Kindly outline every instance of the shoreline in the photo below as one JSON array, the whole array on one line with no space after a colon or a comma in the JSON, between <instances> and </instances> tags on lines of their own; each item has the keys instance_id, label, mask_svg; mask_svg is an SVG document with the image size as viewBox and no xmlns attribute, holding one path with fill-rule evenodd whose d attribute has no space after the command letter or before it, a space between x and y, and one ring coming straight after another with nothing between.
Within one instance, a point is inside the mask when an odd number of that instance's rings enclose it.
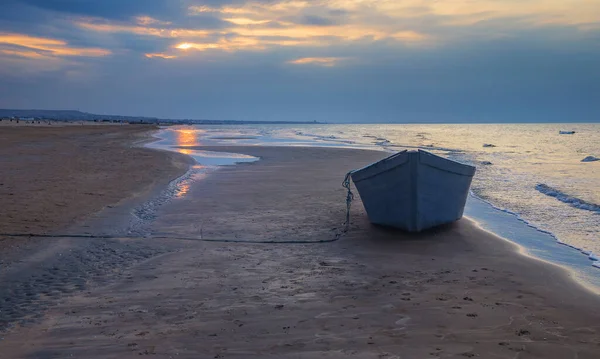
<instances>
[{"instance_id":1,"label":"shoreline","mask_svg":"<svg viewBox=\"0 0 600 359\"><path fill-rule=\"evenodd\" d=\"M469 201L465 211L465 217L474 222L483 230L516 246L518 254L522 255L528 258L555 266L569 273L572 280L596 295L600 295L600 275L593 261L580 249L566 244L558 239L552 234L528 223L513 212L502 210L485 200L474 195L474 200ZM474 209L483 205L495 212L492 216L485 214L474 214ZM523 226L518 235L510 230L511 226Z\"/></svg>"},{"instance_id":2,"label":"shoreline","mask_svg":"<svg viewBox=\"0 0 600 359\"><path fill-rule=\"evenodd\" d=\"M464 213L477 206L474 202L478 201L483 203L498 213L496 218L487 218L473 213L465 214L467 218L477 223L480 228L493 234L504 240L509 241L519 248L517 253L529 258L557 266L568 272L572 280L593 293L600 295L600 275L596 272L600 269L593 265L594 261L582 249L571 246L561 241L552 233L539 228L524 220L516 213L500 208L471 192ZM497 225L490 225L489 221L499 221L504 214L514 217L514 221L503 219L508 226L524 227L520 231L521 236L547 237L546 239L554 243L543 243L539 245L532 241L519 238L514 234L506 231L495 231L491 228L499 229ZM183 153L193 158L193 150L200 147L187 145L183 147L174 145L170 146L164 137L156 136L157 142L162 143L155 148L176 152ZM332 148L373 151L387 157L392 152L377 148L354 147L343 144L338 147L320 146L292 146L296 147L319 148ZM552 250L556 251L555 255L540 255L545 248L550 247L555 243L562 245ZM243 145L236 144L228 146L231 148L243 147ZM266 147L289 147L287 146L280 146L258 145ZM226 144L216 143L215 147L226 146ZM529 228L538 233L527 233ZM580 253L570 253L571 248ZM586 257L581 256L582 252ZM574 256L569 259L569 255Z\"/></svg>"},{"instance_id":3,"label":"shoreline","mask_svg":"<svg viewBox=\"0 0 600 359\"><path fill-rule=\"evenodd\" d=\"M593 284L580 277L578 272L574 268L533 255L527 247L487 229L483 225L472 218L468 217L462 217L469 221L478 229L488 234L509 245L510 250L514 255L521 256L526 260L537 262L545 266L547 266L563 274L562 280L572 283L579 287L583 291L587 292L591 295L596 296L600 301L600 287Z\"/></svg>"},{"instance_id":4,"label":"shoreline","mask_svg":"<svg viewBox=\"0 0 600 359\"><path fill-rule=\"evenodd\" d=\"M389 152L410 148L423 148L449 158L478 166L480 171L472 186L474 192L493 201L502 212L508 208L521 214L520 218L544 232L550 232L568 246L578 249L591 260L588 265L600 267L600 260L596 263L600 249L593 236L599 221L588 213L571 207L533 189L536 181L551 183L576 198L584 198L592 203L597 202L589 192L595 188L595 183L589 181L594 175L581 176L581 170L595 165L580 164L580 156L567 149L575 147L573 143L562 150L569 155L561 159L561 168L584 180L581 185L574 188L564 181L548 173L548 157L540 163L530 163L526 157L525 153L543 153L543 149L521 146L523 134L531 132L515 126L504 129L496 128L507 137L502 140L489 137L486 130L474 125L475 142L496 143L496 148L481 148L481 144L465 143L446 138L445 132L434 126L404 126L404 132L398 126L376 125L363 128L359 127L331 125L327 127L317 126L293 126L289 128L275 126L271 128L246 126L233 130L218 126L208 127L198 130L193 127L180 128L186 137L177 137L180 133L177 128L165 131L165 136L174 144L193 144L195 139L203 144L284 145L332 146L336 147L385 150ZM585 127L578 131L584 151L593 154L590 141L599 134L598 127ZM543 126L532 133L542 132L545 141L552 139L572 141L575 137L558 137L559 130L557 126ZM506 195L495 190L493 184L495 180L506 181ZM529 163L534 167L530 170L516 171L520 163ZM463 133L466 128L460 126L449 132ZM590 276L591 268L586 268L584 276ZM514 140L507 139L516 134ZM566 222L561 218L570 218Z\"/></svg>"},{"instance_id":5,"label":"shoreline","mask_svg":"<svg viewBox=\"0 0 600 359\"><path fill-rule=\"evenodd\" d=\"M514 255L523 257L523 259L542 263L550 266L564 272L565 279L575 284L591 294L600 296L600 277L597 281L582 277L582 273L578 272L577 267L539 256L534 253L536 247L529 247L525 245L520 241L508 237L487 228L487 223L480 221L475 217L482 217L464 214L464 218L474 226L500 240L509 244ZM502 210L485 200L473 194L469 194L477 200L488 206L499 214L503 213L508 215L515 220L542 235L546 235L558 244L562 244L555 236L548 232L531 225L514 213ZM239 153L234 151L236 147L243 148L246 146L231 145L233 146L219 145L208 145L204 146L186 146L187 149L191 149L206 150L218 152L220 147L227 148L224 152L231 153ZM368 151L381 154L383 158L389 156L388 152L375 149L357 149L345 147L338 147L342 150L349 150ZM589 259L578 256L579 259L588 264L584 268L595 274L597 269L589 264ZM311 148L328 150L326 148L315 146L294 146L294 148ZM286 148L286 146L262 146L268 148ZM580 252L582 250L570 246L565 246L575 251ZM177 152L179 148L173 147L172 151ZM358 197L355 186L353 189L356 197ZM362 206L362 203L352 204ZM564 249L561 245L560 249Z\"/></svg>"}]
</instances>

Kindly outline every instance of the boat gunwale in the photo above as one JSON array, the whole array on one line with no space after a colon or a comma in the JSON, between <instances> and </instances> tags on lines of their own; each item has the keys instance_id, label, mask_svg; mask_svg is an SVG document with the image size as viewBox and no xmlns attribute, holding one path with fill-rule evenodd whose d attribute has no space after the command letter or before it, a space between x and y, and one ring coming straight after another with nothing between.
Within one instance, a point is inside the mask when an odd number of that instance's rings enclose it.
<instances>
[{"instance_id":1,"label":"boat gunwale","mask_svg":"<svg viewBox=\"0 0 600 359\"><path fill-rule=\"evenodd\" d=\"M417 151L412 151L404 150L376 162L368 165L359 169L351 171L352 179L355 183L363 181L372 178L390 171L406 164L410 160L408 160L390 168L384 169L370 175L367 175L359 179L355 180L354 174L361 172L391 159L396 156L400 154L407 153L407 154L414 153L419 153L419 164L426 166L445 172L461 176L468 177L473 177L476 171L476 167L451 160L445 158L428 152L420 149ZM453 171L428 163L421 161L420 152L439 158L443 160L450 161L457 164L465 167L472 170L474 172L471 174L466 174Z\"/></svg>"}]
</instances>

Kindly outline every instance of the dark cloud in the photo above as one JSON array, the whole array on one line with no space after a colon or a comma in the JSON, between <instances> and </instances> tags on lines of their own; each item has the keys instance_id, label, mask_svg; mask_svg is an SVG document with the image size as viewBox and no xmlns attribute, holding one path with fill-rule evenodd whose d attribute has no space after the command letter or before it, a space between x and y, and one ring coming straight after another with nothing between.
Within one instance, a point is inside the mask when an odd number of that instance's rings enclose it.
<instances>
[{"instance_id":1,"label":"dark cloud","mask_svg":"<svg viewBox=\"0 0 600 359\"><path fill-rule=\"evenodd\" d=\"M19 0L20 3L52 11L79 15L123 20L138 15L142 15L155 16L159 18L177 18L182 14L184 2L179 0Z\"/></svg>"},{"instance_id":2,"label":"dark cloud","mask_svg":"<svg viewBox=\"0 0 600 359\"><path fill-rule=\"evenodd\" d=\"M332 16L345 16L349 14L350 13L346 10L340 9L330 9L332 10L328 10L327 13Z\"/></svg>"},{"instance_id":3,"label":"dark cloud","mask_svg":"<svg viewBox=\"0 0 600 359\"><path fill-rule=\"evenodd\" d=\"M311 15L307 15L302 17L298 23L303 24L309 25L326 26L332 25L336 24L336 21L332 19L320 16Z\"/></svg>"},{"instance_id":4,"label":"dark cloud","mask_svg":"<svg viewBox=\"0 0 600 359\"><path fill-rule=\"evenodd\" d=\"M55 15L47 11L35 7L29 6L18 1L10 0L6 0L6 2L0 2L0 31L24 33L31 33L32 28L36 28L50 24L55 20Z\"/></svg>"}]
</instances>

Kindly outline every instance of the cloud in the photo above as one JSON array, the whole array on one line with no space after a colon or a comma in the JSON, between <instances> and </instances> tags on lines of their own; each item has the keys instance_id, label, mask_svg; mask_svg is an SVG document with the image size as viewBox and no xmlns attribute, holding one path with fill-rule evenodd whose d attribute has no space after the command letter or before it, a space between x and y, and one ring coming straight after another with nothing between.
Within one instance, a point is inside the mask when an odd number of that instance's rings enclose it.
<instances>
[{"instance_id":1,"label":"cloud","mask_svg":"<svg viewBox=\"0 0 600 359\"><path fill-rule=\"evenodd\" d=\"M328 18L316 15L304 15L298 22L302 24L310 25L323 26L328 26L335 25L336 23L335 19Z\"/></svg>"},{"instance_id":2,"label":"cloud","mask_svg":"<svg viewBox=\"0 0 600 359\"><path fill-rule=\"evenodd\" d=\"M137 23L138 24L143 26L154 25L161 25L165 26L170 25L173 23L169 21L163 21L147 16L137 16L135 19Z\"/></svg>"},{"instance_id":3,"label":"cloud","mask_svg":"<svg viewBox=\"0 0 600 359\"><path fill-rule=\"evenodd\" d=\"M134 25L116 23L101 21L93 19L83 19L75 22L76 25L84 29L98 32L109 33L129 33L139 35L165 38L200 37L205 37L212 33L210 32L212 31L199 29L174 28L158 27L154 27Z\"/></svg>"},{"instance_id":4,"label":"cloud","mask_svg":"<svg viewBox=\"0 0 600 359\"><path fill-rule=\"evenodd\" d=\"M169 59L173 59L178 57L174 55L170 55L162 53L148 53L144 55L146 56L144 57L151 58L156 58Z\"/></svg>"},{"instance_id":5,"label":"cloud","mask_svg":"<svg viewBox=\"0 0 600 359\"><path fill-rule=\"evenodd\" d=\"M260 25L265 24L270 22L270 20L253 20L248 18L238 17L234 17L230 18L224 18L223 20L231 23L237 25Z\"/></svg>"},{"instance_id":6,"label":"cloud","mask_svg":"<svg viewBox=\"0 0 600 359\"><path fill-rule=\"evenodd\" d=\"M7 46L27 49L27 51L13 50L8 50L2 51L6 54L10 53L33 58L33 52L43 56L71 56L94 57L106 56L111 54L110 50L98 48L88 48L70 47L66 42L62 40L30 36L21 34L7 33L0 33L0 46Z\"/></svg>"},{"instance_id":7,"label":"cloud","mask_svg":"<svg viewBox=\"0 0 600 359\"><path fill-rule=\"evenodd\" d=\"M0 53L6 55L18 57L30 58L33 59L43 59L48 57L44 55L39 53L40 52L25 50L21 50L1 49L0 47Z\"/></svg>"},{"instance_id":8,"label":"cloud","mask_svg":"<svg viewBox=\"0 0 600 359\"><path fill-rule=\"evenodd\" d=\"M48 0L7 0L0 2L0 28L6 30L0 43L0 106L79 108L83 110L152 116L225 119L368 120L393 121L406 118L433 121L440 119L560 119L600 118L600 106L594 94L600 93L600 7L600 1L570 0L437 0L280 0L258 1L224 0L108 0L104 1Z\"/></svg>"},{"instance_id":9,"label":"cloud","mask_svg":"<svg viewBox=\"0 0 600 359\"><path fill-rule=\"evenodd\" d=\"M249 37L234 37L230 38L222 38L215 42L206 42L202 43L186 42L178 44L174 48L185 51L190 50L196 50L200 51L211 50L234 51L243 50L264 50L264 44L260 43L257 39Z\"/></svg>"},{"instance_id":10,"label":"cloud","mask_svg":"<svg viewBox=\"0 0 600 359\"><path fill-rule=\"evenodd\" d=\"M288 61L289 64L300 65L316 65L329 67L334 66L344 59L343 58L333 57L305 57L294 60Z\"/></svg>"},{"instance_id":11,"label":"cloud","mask_svg":"<svg viewBox=\"0 0 600 359\"><path fill-rule=\"evenodd\" d=\"M80 0L19 0L18 2L39 8L59 13L66 13L70 14L109 19L125 20L143 14L148 16L166 18L178 18L185 10L181 8L182 3L180 1L166 0L144 0L140 1L132 0L102 0L98 1Z\"/></svg>"}]
</instances>

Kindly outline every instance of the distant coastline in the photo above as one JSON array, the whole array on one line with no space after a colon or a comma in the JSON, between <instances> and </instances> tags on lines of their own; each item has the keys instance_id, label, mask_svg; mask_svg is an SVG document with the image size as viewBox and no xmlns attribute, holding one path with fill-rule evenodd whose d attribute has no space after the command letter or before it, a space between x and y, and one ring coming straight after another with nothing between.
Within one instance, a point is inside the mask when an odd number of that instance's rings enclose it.
<instances>
[{"instance_id":1,"label":"distant coastline","mask_svg":"<svg viewBox=\"0 0 600 359\"><path fill-rule=\"evenodd\" d=\"M221 120L199 119L180 119L139 116L113 115L104 115L74 110L51 110L29 109L0 109L0 121L4 120L43 121L78 122L82 121L91 122L119 123L140 124L173 125L250 125L254 124L271 125L275 124L318 125L340 124L357 125L377 124L436 125L467 124L558 124L563 123L571 126L576 124L599 123L598 120L573 122L565 121L548 121L540 122L532 120L520 120L495 121L491 119L480 118L476 120L449 118L445 116L435 117L430 117L420 120L410 115L400 115L394 120L373 118L369 121L355 121L346 119L330 121L297 121L277 120L273 121L261 120ZM571 127L565 127L566 131Z\"/></svg>"},{"instance_id":2,"label":"distant coastline","mask_svg":"<svg viewBox=\"0 0 600 359\"><path fill-rule=\"evenodd\" d=\"M33 110L11 109L0 109L0 120L33 121L58 121L71 122L80 121L143 124L178 125L236 125L259 124L324 124L323 122L311 121L244 121L222 120L194 119L173 119L137 116L109 115L103 115L95 114L74 110Z\"/></svg>"}]
</instances>

